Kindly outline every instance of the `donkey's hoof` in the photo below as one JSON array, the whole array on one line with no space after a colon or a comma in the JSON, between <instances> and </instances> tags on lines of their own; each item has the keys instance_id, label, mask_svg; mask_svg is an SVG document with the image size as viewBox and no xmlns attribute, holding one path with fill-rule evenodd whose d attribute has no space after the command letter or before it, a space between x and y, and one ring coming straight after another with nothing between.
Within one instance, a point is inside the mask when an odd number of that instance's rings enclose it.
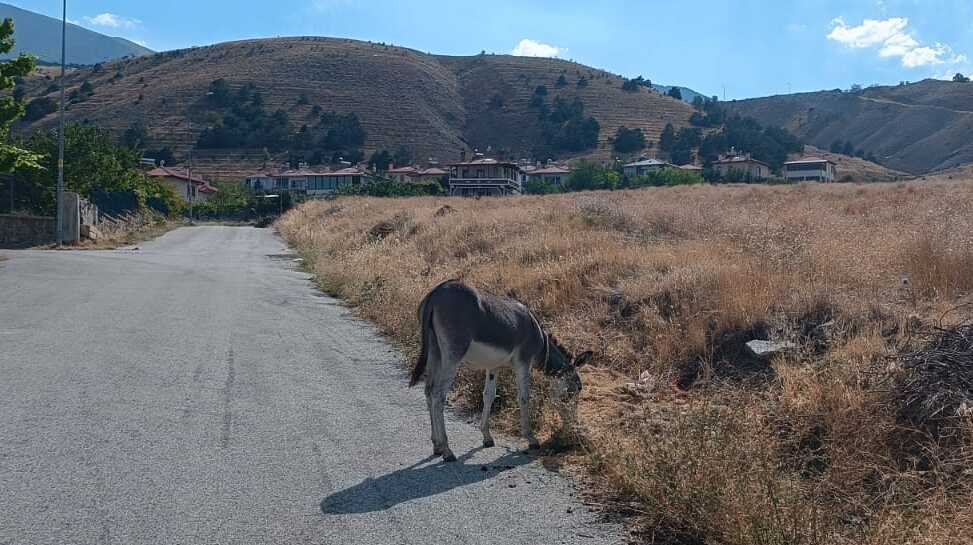
<instances>
[{"instance_id":1,"label":"donkey's hoof","mask_svg":"<svg viewBox=\"0 0 973 545\"><path fill-rule=\"evenodd\" d=\"M532 450L532 451L540 449L540 445L537 441L533 441L528 443L528 450Z\"/></svg>"},{"instance_id":2,"label":"donkey's hoof","mask_svg":"<svg viewBox=\"0 0 973 545\"><path fill-rule=\"evenodd\" d=\"M495 442L492 438L490 439L485 439L483 442L483 447L486 448L491 448L495 446Z\"/></svg>"},{"instance_id":3,"label":"donkey's hoof","mask_svg":"<svg viewBox=\"0 0 973 545\"><path fill-rule=\"evenodd\" d=\"M443 456L444 463L445 462L455 462L457 459L454 454L450 452L450 453L447 454Z\"/></svg>"}]
</instances>

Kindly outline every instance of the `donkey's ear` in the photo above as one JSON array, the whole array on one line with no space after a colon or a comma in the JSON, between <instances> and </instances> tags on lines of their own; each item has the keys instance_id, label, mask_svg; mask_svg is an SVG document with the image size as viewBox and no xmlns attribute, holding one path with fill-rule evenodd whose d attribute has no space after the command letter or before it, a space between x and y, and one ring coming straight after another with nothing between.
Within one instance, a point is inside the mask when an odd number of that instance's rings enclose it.
<instances>
[{"instance_id":1,"label":"donkey's ear","mask_svg":"<svg viewBox=\"0 0 973 545\"><path fill-rule=\"evenodd\" d=\"M576 356L572 364L576 367L580 367L590 362L590 361L593 356L593 351L587 351Z\"/></svg>"}]
</instances>

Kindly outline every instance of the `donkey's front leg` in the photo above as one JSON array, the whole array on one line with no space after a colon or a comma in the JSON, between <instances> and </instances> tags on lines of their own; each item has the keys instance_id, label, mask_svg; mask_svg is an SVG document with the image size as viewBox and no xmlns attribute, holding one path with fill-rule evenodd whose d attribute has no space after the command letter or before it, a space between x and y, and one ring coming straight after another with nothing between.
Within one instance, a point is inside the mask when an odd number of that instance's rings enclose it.
<instances>
[{"instance_id":1,"label":"donkey's front leg","mask_svg":"<svg viewBox=\"0 0 973 545\"><path fill-rule=\"evenodd\" d=\"M483 412L481 418L481 429L483 436L483 447L490 448L496 445L489 431L491 410L495 398L496 390L496 370L487 370L483 394Z\"/></svg>"},{"instance_id":2,"label":"donkey's front leg","mask_svg":"<svg viewBox=\"0 0 973 545\"><path fill-rule=\"evenodd\" d=\"M529 449L536 449L540 447L534 435L530 423L530 409L529 404L531 376L530 364L524 364L517 367L519 392L518 401L520 406L521 416L521 434L528 442Z\"/></svg>"}]
</instances>

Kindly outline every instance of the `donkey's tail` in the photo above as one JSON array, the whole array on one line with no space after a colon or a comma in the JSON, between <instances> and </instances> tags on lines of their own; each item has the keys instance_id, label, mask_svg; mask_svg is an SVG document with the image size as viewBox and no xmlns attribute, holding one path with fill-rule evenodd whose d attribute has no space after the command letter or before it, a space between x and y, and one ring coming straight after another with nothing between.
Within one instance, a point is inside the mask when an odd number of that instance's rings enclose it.
<instances>
[{"instance_id":1,"label":"donkey's tail","mask_svg":"<svg viewBox=\"0 0 973 545\"><path fill-rule=\"evenodd\" d=\"M428 304L431 293L422 300L420 305L418 315L420 322L421 334L421 344L420 353L411 374L409 385L410 388L414 386L420 381L424 374L427 363L429 346L429 342L434 341L433 335L432 310L431 305Z\"/></svg>"}]
</instances>

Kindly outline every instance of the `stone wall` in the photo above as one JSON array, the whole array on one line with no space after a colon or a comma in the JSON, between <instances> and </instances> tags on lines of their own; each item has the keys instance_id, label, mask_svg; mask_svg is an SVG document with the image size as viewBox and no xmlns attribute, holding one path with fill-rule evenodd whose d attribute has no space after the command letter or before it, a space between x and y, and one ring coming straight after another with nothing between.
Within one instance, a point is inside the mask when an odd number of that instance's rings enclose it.
<instances>
[{"instance_id":1,"label":"stone wall","mask_svg":"<svg viewBox=\"0 0 973 545\"><path fill-rule=\"evenodd\" d=\"M53 243L56 237L56 219L52 217L47 217L0 214L0 248L23 248L45 244Z\"/></svg>"}]
</instances>

